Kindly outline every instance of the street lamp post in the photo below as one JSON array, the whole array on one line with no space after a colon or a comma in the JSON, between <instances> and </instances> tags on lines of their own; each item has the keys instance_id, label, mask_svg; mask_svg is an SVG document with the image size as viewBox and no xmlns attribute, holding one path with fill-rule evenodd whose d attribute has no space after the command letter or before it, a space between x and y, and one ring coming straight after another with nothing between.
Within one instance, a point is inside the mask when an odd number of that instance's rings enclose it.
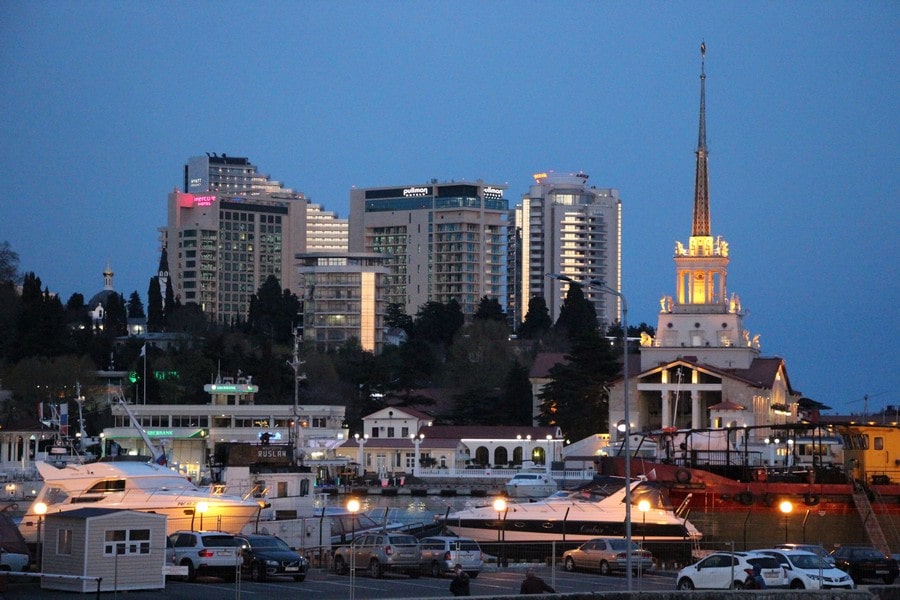
<instances>
[{"instance_id":1,"label":"street lamp post","mask_svg":"<svg viewBox=\"0 0 900 600\"><path fill-rule=\"evenodd\" d=\"M493 501L493 508L498 512L498 520L500 523L500 527L498 528L499 558L498 562L499 566L506 566L505 547L505 523L508 507L506 500L500 497Z\"/></svg>"},{"instance_id":2,"label":"street lamp post","mask_svg":"<svg viewBox=\"0 0 900 600\"><path fill-rule=\"evenodd\" d=\"M350 576L350 592L349 596L350 600L353 600L355 591L354 586L355 564L355 549L354 545L356 513L360 510L360 502L355 497L348 500L346 507L351 514L351 536L349 548Z\"/></svg>"},{"instance_id":3,"label":"street lamp post","mask_svg":"<svg viewBox=\"0 0 900 600\"><path fill-rule=\"evenodd\" d=\"M650 509L650 503L646 500L641 500L638 504L638 508L642 515L642 541L641 548L644 549L646 538L646 514ZM642 552L642 557L639 561L639 575L642 575L643 555ZM631 551L629 547L629 552Z\"/></svg>"},{"instance_id":4,"label":"street lamp post","mask_svg":"<svg viewBox=\"0 0 900 600\"><path fill-rule=\"evenodd\" d=\"M196 504L195 511L200 514L199 531L203 531L203 517L204 513L208 511L208 503L200 501Z\"/></svg>"},{"instance_id":5,"label":"street lamp post","mask_svg":"<svg viewBox=\"0 0 900 600\"><path fill-rule=\"evenodd\" d=\"M787 500L783 500L779 505L779 510L782 512L785 524L785 543L789 542L788 530L789 516L793 510L793 504Z\"/></svg>"},{"instance_id":6,"label":"street lamp post","mask_svg":"<svg viewBox=\"0 0 900 600\"><path fill-rule=\"evenodd\" d=\"M37 524L37 541L36 552L37 550L36 563L38 572L42 572L42 528L44 515L47 511L47 505L42 502L37 502L34 507L34 512L38 515Z\"/></svg>"},{"instance_id":7,"label":"street lamp post","mask_svg":"<svg viewBox=\"0 0 900 600\"><path fill-rule=\"evenodd\" d=\"M631 507L631 470L630 437L630 415L628 391L628 380L629 376L628 363L628 346L627 304L626 297L621 292L609 286L601 280L595 279L580 282L568 276L556 274L546 274L551 278L577 285L586 285L620 298L622 302L622 320L623 378L623 393L625 432L624 444L625 462L625 530L626 546L630 548L632 540ZM632 557L630 551L626 555L626 587L628 592L632 592Z\"/></svg>"},{"instance_id":8,"label":"street lamp post","mask_svg":"<svg viewBox=\"0 0 900 600\"><path fill-rule=\"evenodd\" d=\"M417 477L419 476L420 456L420 445L424 438L424 434L420 433L418 435L414 434L411 434L410 437L414 444L415 450L414 448L413 472L413 476Z\"/></svg>"},{"instance_id":9,"label":"street lamp post","mask_svg":"<svg viewBox=\"0 0 900 600\"><path fill-rule=\"evenodd\" d=\"M369 435L365 434L361 436L358 433L353 435L358 445L358 477L363 477L365 472L364 455L364 444L368 441Z\"/></svg>"}]
</instances>

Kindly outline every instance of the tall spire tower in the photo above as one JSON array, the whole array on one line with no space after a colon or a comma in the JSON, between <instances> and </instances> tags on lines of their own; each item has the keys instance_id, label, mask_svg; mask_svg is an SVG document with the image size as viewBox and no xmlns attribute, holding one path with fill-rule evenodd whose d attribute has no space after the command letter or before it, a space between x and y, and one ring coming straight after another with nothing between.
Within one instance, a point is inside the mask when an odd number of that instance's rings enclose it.
<instances>
[{"instance_id":1,"label":"tall spire tower","mask_svg":"<svg viewBox=\"0 0 900 600\"><path fill-rule=\"evenodd\" d=\"M696 153L696 169L692 237L709 237L711 229L710 224L708 178L708 151L706 141L705 70L705 43L701 43L701 80L699 126L698 145Z\"/></svg>"},{"instance_id":2,"label":"tall spire tower","mask_svg":"<svg viewBox=\"0 0 900 600\"><path fill-rule=\"evenodd\" d=\"M743 311L737 294L727 295L726 282L729 259L728 243L720 236L713 237L711 230L708 166L708 151L706 138L705 59L706 48L704 42L701 47L700 102L692 228L687 249L681 242L676 242L674 259L676 270L676 295L662 297L656 338L642 342L642 365L648 365L686 355L702 356L704 363L726 367L746 367L754 356L758 355L758 339L751 339L742 324Z\"/></svg>"}]
</instances>

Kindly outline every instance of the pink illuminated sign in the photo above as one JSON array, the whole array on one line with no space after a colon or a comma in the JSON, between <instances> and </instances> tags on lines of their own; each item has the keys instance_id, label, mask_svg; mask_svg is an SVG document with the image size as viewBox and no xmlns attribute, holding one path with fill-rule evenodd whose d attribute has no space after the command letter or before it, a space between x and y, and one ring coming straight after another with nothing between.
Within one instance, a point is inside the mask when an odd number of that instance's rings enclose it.
<instances>
[{"instance_id":1,"label":"pink illuminated sign","mask_svg":"<svg viewBox=\"0 0 900 600\"><path fill-rule=\"evenodd\" d=\"M216 196L197 196L195 195L193 199L195 206L210 206L216 201Z\"/></svg>"}]
</instances>

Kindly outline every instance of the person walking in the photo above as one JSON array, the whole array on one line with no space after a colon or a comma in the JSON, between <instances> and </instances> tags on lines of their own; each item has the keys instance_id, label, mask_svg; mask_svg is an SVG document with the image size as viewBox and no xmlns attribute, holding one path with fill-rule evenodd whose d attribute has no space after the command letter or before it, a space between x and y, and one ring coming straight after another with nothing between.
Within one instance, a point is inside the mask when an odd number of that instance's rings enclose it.
<instances>
[{"instance_id":1,"label":"person walking","mask_svg":"<svg viewBox=\"0 0 900 600\"><path fill-rule=\"evenodd\" d=\"M552 593L556 591L541 578L535 575L534 571L531 567L526 570L526 575L521 585L520 594L527 595L534 595L541 594L545 592Z\"/></svg>"},{"instance_id":2,"label":"person walking","mask_svg":"<svg viewBox=\"0 0 900 600\"><path fill-rule=\"evenodd\" d=\"M455 575L450 584L450 592L455 596L470 596L470 576L465 572L460 564L456 564L454 569Z\"/></svg>"}]
</instances>

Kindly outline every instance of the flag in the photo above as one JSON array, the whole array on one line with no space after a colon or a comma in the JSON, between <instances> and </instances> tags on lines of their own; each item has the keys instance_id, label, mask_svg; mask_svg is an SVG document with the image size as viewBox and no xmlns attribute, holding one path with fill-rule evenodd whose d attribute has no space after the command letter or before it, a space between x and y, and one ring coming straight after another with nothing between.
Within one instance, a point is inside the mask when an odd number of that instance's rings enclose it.
<instances>
[{"instance_id":1,"label":"flag","mask_svg":"<svg viewBox=\"0 0 900 600\"><path fill-rule=\"evenodd\" d=\"M145 357L146 355L146 342L142 347L139 357Z\"/></svg>"},{"instance_id":2,"label":"flag","mask_svg":"<svg viewBox=\"0 0 900 600\"><path fill-rule=\"evenodd\" d=\"M69 424L68 423L68 404L67 402L60 405L59 429L59 433L61 437L67 437Z\"/></svg>"}]
</instances>

